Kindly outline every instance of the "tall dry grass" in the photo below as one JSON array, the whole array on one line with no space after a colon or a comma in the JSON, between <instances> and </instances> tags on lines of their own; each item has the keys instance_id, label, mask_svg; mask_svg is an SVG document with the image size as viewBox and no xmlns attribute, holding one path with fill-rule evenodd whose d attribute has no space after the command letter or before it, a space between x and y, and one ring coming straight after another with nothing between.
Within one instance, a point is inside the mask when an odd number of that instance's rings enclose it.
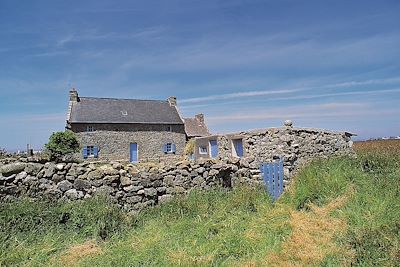
<instances>
[{"instance_id":1,"label":"tall dry grass","mask_svg":"<svg viewBox=\"0 0 400 267\"><path fill-rule=\"evenodd\" d=\"M136 217L127 216L106 199L92 199L87 201L71 203L55 203L21 201L2 205L0 211L0 266L64 266L70 264L76 266L349 266L397 266L400 261L400 157L396 148L399 143L355 144L358 158L334 158L327 160L316 160L300 171L289 190L274 204L263 190L255 190L243 187L232 190L218 189L206 192L193 191L186 197L180 197L158 207L143 211Z\"/></svg>"}]
</instances>

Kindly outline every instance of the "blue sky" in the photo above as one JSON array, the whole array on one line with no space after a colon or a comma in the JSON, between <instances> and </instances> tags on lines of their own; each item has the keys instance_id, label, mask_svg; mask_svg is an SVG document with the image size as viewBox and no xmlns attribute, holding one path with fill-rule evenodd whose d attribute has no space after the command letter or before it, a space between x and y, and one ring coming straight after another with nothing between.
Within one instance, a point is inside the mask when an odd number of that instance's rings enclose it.
<instances>
[{"instance_id":1,"label":"blue sky","mask_svg":"<svg viewBox=\"0 0 400 267\"><path fill-rule=\"evenodd\" d=\"M0 146L9 149L24 148L27 142L38 148L46 142L52 131L64 130L69 88L75 86L81 96L151 99L165 99L171 95L176 95L183 117L203 112L211 130L218 133L282 125L284 119L292 119L296 126L346 130L358 133L361 139L378 136L400 135L400 1L339 1L319 1L282 0L246 1L242 0L220 1L101 1L28 1L0 0Z\"/></svg>"}]
</instances>

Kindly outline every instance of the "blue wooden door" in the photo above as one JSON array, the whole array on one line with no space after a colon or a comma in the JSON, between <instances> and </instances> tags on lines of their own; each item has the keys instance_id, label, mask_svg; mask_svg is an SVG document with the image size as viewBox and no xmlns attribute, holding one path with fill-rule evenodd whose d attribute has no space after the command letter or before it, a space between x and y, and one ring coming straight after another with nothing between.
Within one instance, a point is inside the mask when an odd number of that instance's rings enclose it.
<instances>
[{"instance_id":1,"label":"blue wooden door","mask_svg":"<svg viewBox=\"0 0 400 267\"><path fill-rule=\"evenodd\" d=\"M260 169L261 174L262 174L267 192L272 196L274 200L277 200L283 192L283 184L284 176L283 163L283 159L281 158L281 159L276 161L272 163L265 163L261 164Z\"/></svg>"},{"instance_id":2,"label":"blue wooden door","mask_svg":"<svg viewBox=\"0 0 400 267\"><path fill-rule=\"evenodd\" d=\"M218 156L218 147L217 140L210 140L210 150L211 158L214 158Z\"/></svg>"},{"instance_id":3,"label":"blue wooden door","mask_svg":"<svg viewBox=\"0 0 400 267\"><path fill-rule=\"evenodd\" d=\"M138 148L137 143L131 143L130 146L130 162L134 163L138 162Z\"/></svg>"}]
</instances>

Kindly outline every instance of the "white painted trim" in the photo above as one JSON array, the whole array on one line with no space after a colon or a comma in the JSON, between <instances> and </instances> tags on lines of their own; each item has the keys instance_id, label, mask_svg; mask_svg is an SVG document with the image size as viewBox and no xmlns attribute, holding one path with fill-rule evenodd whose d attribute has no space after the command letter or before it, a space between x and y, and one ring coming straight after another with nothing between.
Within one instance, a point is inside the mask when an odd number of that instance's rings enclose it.
<instances>
[{"instance_id":1,"label":"white painted trim","mask_svg":"<svg viewBox=\"0 0 400 267\"><path fill-rule=\"evenodd\" d=\"M237 152L234 145L234 140L236 139L230 139L231 141L231 154L234 158L235 157L239 158L237 154Z\"/></svg>"},{"instance_id":2,"label":"white painted trim","mask_svg":"<svg viewBox=\"0 0 400 267\"><path fill-rule=\"evenodd\" d=\"M209 155L209 148L206 147L207 146L199 146L199 154L202 155ZM202 147L205 148L206 148L207 151L206 152L202 152L201 149Z\"/></svg>"}]
</instances>

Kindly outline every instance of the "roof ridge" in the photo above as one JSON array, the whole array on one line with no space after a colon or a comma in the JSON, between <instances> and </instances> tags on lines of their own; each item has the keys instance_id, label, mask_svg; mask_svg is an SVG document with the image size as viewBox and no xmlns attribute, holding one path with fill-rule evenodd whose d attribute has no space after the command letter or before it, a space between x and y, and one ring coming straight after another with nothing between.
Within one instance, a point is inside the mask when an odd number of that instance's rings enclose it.
<instances>
[{"instance_id":1,"label":"roof ridge","mask_svg":"<svg viewBox=\"0 0 400 267\"><path fill-rule=\"evenodd\" d=\"M102 97L97 97L79 96L79 98L88 99L97 99L114 100L128 100L145 101L162 102L168 102L168 100L164 100L148 99L140 99L124 98L118 98Z\"/></svg>"}]
</instances>

